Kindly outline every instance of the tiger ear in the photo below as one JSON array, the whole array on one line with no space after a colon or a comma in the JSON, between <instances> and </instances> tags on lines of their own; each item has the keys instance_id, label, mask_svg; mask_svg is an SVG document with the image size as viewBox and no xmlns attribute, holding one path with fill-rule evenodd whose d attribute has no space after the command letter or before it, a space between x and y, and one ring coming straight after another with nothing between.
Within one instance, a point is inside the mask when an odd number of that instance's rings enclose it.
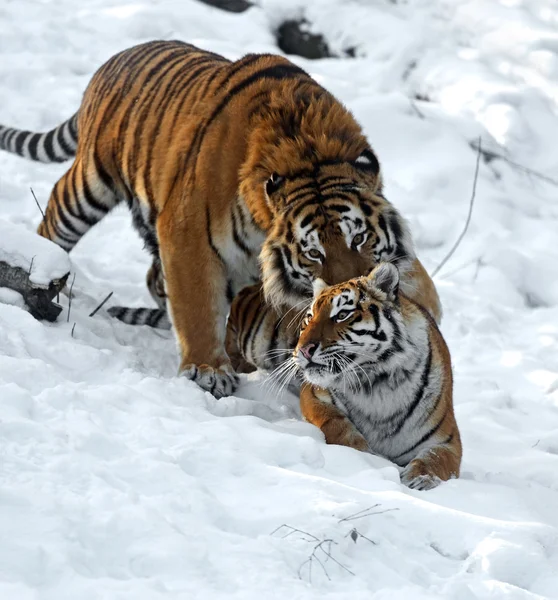
<instances>
[{"instance_id":1,"label":"tiger ear","mask_svg":"<svg viewBox=\"0 0 558 600\"><path fill-rule=\"evenodd\" d=\"M355 166L374 175L378 175L380 171L380 165L378 160L376 156L373 151L369 149L365 149L357 158L354 162Z\"/></svg>"},{"instance_id":2,"label":"tiger ear","mask_svg":"<svg viewBox=\"0 0 558 600\"><path fill-rule=\"evenodd\" d=\"M396 266L391 263L381 263L371 271L367 277L368 282L371 286L380 290L387 296L389 300L396 300L398 295L400 278L399 272Z\"/></svg>"},{"instance_id":3,"label":"tiger ear","mask_svg":"<svg viewBox=\"0 0 558 600\"><path fill-rule=\"evenodd\" d=\"M326 283L323 279L319 278L318 278L314 280L313 285L313 294L314 298L318 298L317 297L322 291L328 287Z\"/></svg>"}]
</instances>

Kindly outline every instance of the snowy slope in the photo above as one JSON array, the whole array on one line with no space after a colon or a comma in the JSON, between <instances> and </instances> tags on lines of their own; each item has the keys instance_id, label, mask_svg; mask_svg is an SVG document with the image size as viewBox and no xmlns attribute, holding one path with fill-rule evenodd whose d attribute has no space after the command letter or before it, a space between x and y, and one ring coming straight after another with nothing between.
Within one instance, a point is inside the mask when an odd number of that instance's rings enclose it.
<instances>
[{"instance_id":1,"label":"snowy slope","mask_svg":"<svg viewBox=\"0 0 558 600\"><path fill-rule=\"evenodd\" d=\"M171 334L126 326L109 318L104 309L91 318L87 316L111 290L115 304L149 305L144 279L149 262L124 210L117 210L82 240L70 257L76 275L70 319L51 325L39 323L18 307L0 304L0 597L12 600L280 598L507 599L558 598L558 187L499 159L481 162L474 216L463 244L436 278L445 310L443 327L454 361L456 412L464 443L463 477L429 492L413 492L401 486L396 468L384 460L341 447L326 446L318 429L297 420L296 398L275 396L257 380L246 382L236 397L218 401L176 375L177 352ZM0 2L0 122L43 131L73 114L91 74L104 60L125 47L154 38L181 38L234 58L250 51L276 51L271 28L283 17L305 13L335 48L357 46L359 59L296 60L348 105L362 123L383 164L389 197L410 221L421 258L431 271L448 251L465 223L477 153L470 147L481 134L483 146L525 166L558 178L558 8L553 0L266 0L243 15L227 14L197 2L20 0ZM65 165L39 165L0 153L0 217L33 231L41 218L28 187L32 186L42 204Z\"/></svg>"}]
</instances>

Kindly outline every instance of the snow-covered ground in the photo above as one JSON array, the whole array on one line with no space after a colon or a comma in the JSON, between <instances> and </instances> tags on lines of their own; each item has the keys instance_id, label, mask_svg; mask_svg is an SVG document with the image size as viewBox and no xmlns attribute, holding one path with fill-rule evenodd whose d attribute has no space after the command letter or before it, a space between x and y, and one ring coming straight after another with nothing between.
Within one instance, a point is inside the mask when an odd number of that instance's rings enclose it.
<instances>
[{"instance_id":1,"label":"snow-covered ground","mask_svg":"<svg viewBox=\"0 0 558 600\"><path fill-rule=\"evenodd\" d=\"M65 312L56 324L39 323L18 307L0 304L0 597L12 600L125 600L251 598L517 599L558 598L558 187L501 159L481 162L475 209L470 228L460 248L436 278L445 310L443 327L454 361L456 413L464 444L463 476L426 493L403 488L396 468L384 460L341 447L326 446L318 429L297 420L296 398L274 396L256 380L245 383L236 396L217 401L176 374L177 354L171 334L127 326L108 317L104 308L91 319L87 316L111 290L114 304L149 305L144 279L149 261L124 209L116 211L82 240L71 256L75 280L70 321ZM194 1L58 0L3 0L0 4L0 122L43 131L73 114L91 74L104 60L125 47L154 38L181 38L234 58L251 51L276 52L272 30L282 17L306 14L327 37L333 49L357 46L358 59L296 60L354 110L384 165L388 196L410 220L421 259L431 271L449 250L465 222L473 180L476 142L524 166L558 179L558 9L555 0L264 0L243 15L228 14ZM41 217L29 190L30 186L44 205L53 184L67 166L37 165L3 153L0 157L0 217L34 231Z\"/></svg>"}]
</instances>

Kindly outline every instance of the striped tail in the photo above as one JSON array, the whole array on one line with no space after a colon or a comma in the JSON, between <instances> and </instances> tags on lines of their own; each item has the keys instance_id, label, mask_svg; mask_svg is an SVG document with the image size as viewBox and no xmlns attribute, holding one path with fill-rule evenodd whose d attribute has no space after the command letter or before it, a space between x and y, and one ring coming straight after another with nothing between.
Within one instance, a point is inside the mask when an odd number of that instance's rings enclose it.
<instances>
[{"instance_id":1,"label":"striped tail","mask_svg":"<svg viewBox=\"0 0 558 600\"><path fill-rule=\"evenodd\" d=\"M75 115L54 129L46 133L37 133L6 127L0 124L0 149L17 154L27 159L46 163L61 162L67 161L75 156L78 138L77 123L77 112Z\"/></svg>"},{"instance_id":2,"label":"striped tail","mask_svg":"<svg viewBox=\"0 0 558 600\"><path fill-rule=\"evenodd\" d=\"M169 330L171 329L171 324L166 311L160 309L142 308L129 308L117 306L113 306L108 309L109 314L125 323L133 325L147 325L154 328Z\"/></svg>"}]
</instances>

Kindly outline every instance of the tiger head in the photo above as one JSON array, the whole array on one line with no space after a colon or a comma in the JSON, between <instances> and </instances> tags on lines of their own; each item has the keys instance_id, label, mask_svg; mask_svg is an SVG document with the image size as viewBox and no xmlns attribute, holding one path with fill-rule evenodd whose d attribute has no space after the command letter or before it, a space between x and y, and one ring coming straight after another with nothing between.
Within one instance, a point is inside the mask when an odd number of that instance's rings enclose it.
<instances>
[{"instance_id":1,"label":"tiger head","mask_svg":"<svg viewBox=\"0 0 558 600\"><path fill-rule=\"evenodd\" d=\"M319 278L332 285L366 274L381 261L395 263L403 274L410 266L415 257L408 226L400 214L383 196L379 162L355 120L346 108L324 91L319 95L307 97L293 90L293 104L286 108L285 95L279 99L275 113L270 108L264 128L251 138L248 159L243 169L241 191L257 221L262 223L267 232L260 256L263 289L266 300L277 308L293 307L311 299L313 282Z\"/></svg>"},{"instance_id":2,"label":"tiger head","mask_svg":"<svg viewBox=\"0 0 558 600\"><path fill-rule=\"evenodd\" d=\"M373 269L369 275L330 287L318 279L314 285L314 299L305 320L293 357L307 382L324 388L338 386L344 381L357 387L366 379L370 380L371 374L388 371L401 362L405 348L406 330L398 295L399 283L399 271L392 263L382 263Z\"/></svg>"},{"instance_id":3,"label":"tiger head","mask_svg":"<svg viewBox=\"0 0 558 600\"><path fill-rule=\"evenodd\" d=\"M316 177L283 178L274 174L268 185L267 192L277 203L283 202L286 208L277 214L270 233L264 243L260 257L264 292L266 300L277 307L299 305L304 298L311 300L313 281L320 279L331 286L368 273L380 262L393 262L403 271L407 270L414 257L410 235L405 222L393 206L388 203L374 186L377 162L371 151L366 150L349 164L322 167Z\"/></svg>"}]
</instances>

